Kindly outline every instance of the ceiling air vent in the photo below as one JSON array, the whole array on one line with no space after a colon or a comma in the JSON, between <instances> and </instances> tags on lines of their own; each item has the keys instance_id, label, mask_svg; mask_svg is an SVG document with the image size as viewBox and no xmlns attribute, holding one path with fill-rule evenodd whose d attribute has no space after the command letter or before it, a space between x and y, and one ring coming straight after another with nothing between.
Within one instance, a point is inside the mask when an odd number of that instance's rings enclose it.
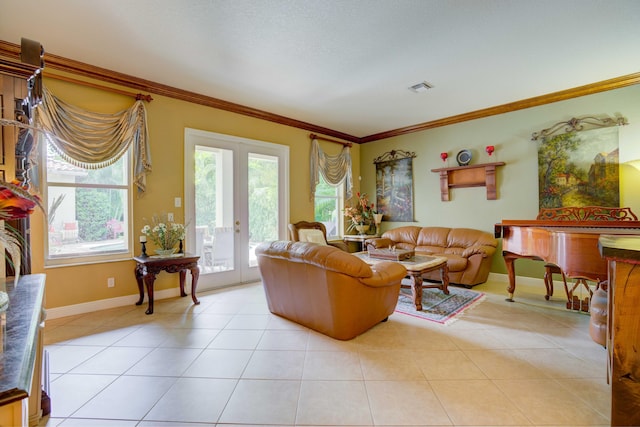
<instances>
[{"instance_id":1,"label":"ceiling air vent","mask_svg":"<svg viewBox=\"0 0 640 427\"><path fill-rule=\"evenodd\" d=\"M410 90L416 93L422 93L426 92L430 89L433 88L433 85L425 81L420 83L419 83L409 87Z\"/></svg>"}]
</instances>

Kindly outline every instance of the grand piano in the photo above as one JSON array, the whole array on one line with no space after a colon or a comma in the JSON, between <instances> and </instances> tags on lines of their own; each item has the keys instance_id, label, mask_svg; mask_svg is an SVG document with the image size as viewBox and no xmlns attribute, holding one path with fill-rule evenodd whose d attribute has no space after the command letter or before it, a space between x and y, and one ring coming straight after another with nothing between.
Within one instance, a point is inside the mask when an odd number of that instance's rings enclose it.
<instances>
[{"instance_id":1,"label":"grand piano","mask_svg":"<svg viewBox=\"0 0 640 427\"><path fill-rule=\"evenodd\" d=\"M508 301L513 301L516 284L515 260L520 259L540 260L558 269L565 277L582 281L587 280L598 283L608 280L607 261L601 257L598 246L598 240L601 234L614 235L640 235L640 222L630 208L590 207L569 207L546 209L541 210L536 220L504 220L495 226L495 238L502 238L502 252L509 278ZM547 285L547 300L552 292Z\"/></svg>"}]
</instances>

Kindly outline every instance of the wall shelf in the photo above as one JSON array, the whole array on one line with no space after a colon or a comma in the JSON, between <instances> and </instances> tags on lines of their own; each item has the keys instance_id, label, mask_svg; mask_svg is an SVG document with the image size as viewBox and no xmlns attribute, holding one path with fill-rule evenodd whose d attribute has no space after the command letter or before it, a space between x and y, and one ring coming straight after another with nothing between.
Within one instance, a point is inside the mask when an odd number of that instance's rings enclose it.
<instances>
[{"instance_id":1,"label":"wall shelf","mask_svg":"<svg viewBox=\"0 0 640 427\"><path fill-rule=\"evenodd\" d=\"M440 174L440 181L441 201L450 201L450 188L479 187L486 187L487 195L487 200L497 200L496 179L496 167L506 165L502 162L491 163L463 166L440 168L430 170Z\"/></svg>"}]
</instances>

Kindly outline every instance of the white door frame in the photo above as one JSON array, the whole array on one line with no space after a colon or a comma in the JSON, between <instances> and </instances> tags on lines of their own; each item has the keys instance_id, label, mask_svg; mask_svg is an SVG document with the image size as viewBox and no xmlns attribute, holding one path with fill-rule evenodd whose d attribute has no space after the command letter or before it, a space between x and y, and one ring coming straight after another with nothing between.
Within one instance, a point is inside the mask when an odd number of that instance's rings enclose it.
<instances>
[{"instance_id":1,"label":"white door frame","mask_svg":"<svg viewBox=\"0 0 640 427\"><path fill-rule=\"evenodd\" d=\"M186 252L195 252L195 189L193 169L195 164L194 158L195 148L199 145L217 147L234 150L234 196L244 196L244 201L239 197L234 197L234 227L235 231L234 264L236 268L227 272L208 274L201 274L198 284L198 289L203 290L259 280L259 273L257 267L250 267L246 248L249 242L248 221L247 179L248 175L246 162L240 161L241 156L245 158L248 153L252 152L277 156L279 160L278 205L279 203L278 229L279 239L287 239L287 227L289 220L289 146L190 128L185 128L184 145L184 175L185 221L190 222L194 225L187 228L186 243ZM215 279L207 280L208 276L215 276Z\"/></svg>"}]
</instances>

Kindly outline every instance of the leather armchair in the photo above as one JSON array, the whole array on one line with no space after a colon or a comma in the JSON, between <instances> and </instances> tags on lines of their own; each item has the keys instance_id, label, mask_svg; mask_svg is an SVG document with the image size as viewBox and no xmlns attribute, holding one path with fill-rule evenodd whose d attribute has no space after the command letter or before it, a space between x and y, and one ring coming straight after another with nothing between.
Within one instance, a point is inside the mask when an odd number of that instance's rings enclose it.
<instances>
[{"instance_id":1,"label":"leather armchair","mask_svg":"<svg viewBox=\"0 0 640 427\"><path fill-rule=\"evenodd\" d=\"M401 281L406 275L406 268L399 263L385 262L375 264L375 270L366 263L355 256L331 246L304 242L277 241L261 243L256 249L258 264L270 312L337 339L344 340L351 339L383 321L394 312L399 296Z\"/></svg>"},{"instance_id":2,"label":"leather armchair","mask_svg":"<svg viewBox=\"0 0 640 427\"><path fill-rule=\"evenodd\" d=\"M306 241L333 246L346 252L349 252L348 245L342 241L327 241L326 226L321 222L317 222L299 221L288 226L289 230L289 236L290 240L295 242L300 241ZM321 232L322 238L316 241L316 239L310 236L302 237L305 233L301 230L317 230Z\"/></svg>"}]
</instances>

